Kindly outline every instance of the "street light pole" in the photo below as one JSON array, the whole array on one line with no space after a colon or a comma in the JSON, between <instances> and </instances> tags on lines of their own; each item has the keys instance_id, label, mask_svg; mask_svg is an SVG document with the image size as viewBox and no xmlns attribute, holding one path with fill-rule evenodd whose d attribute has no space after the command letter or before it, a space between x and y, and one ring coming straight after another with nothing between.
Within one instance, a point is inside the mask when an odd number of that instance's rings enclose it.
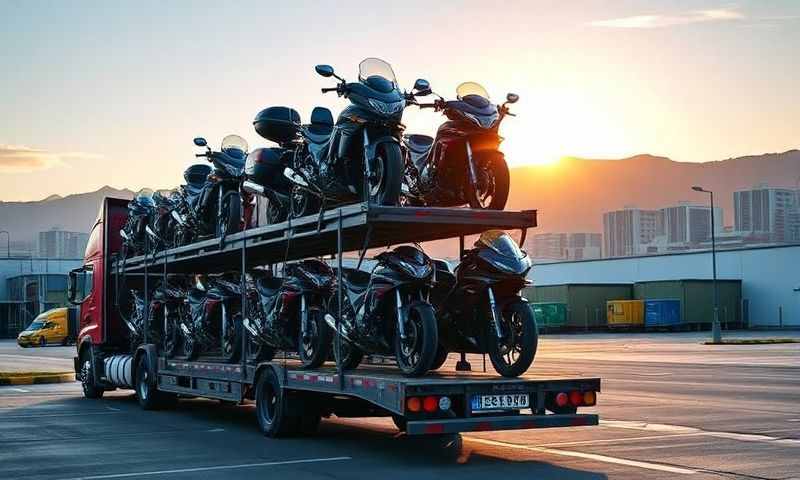
<instances>
[{"instance_id":1,"label":"street light pole","mask_svg":"<svg viewBox=\"0 0 800 480\"><path fill-rule=\"evenodd\" d=\"M0 230L0 234L5 233L7 237L7 249L6 247L7 253L6 258L10 258L10 234L9 232L4 230Z\"/></svg>"},{"instance_id":2,"label":"street light pole","mask_svg":"<svg viewBox=\"0 0 800 480\"><path fill-rule=\"evenodd\" d=\"M714 201L713 192L694 185L692 189L699 192L708 193L710 196L710 208L712 257L712 277L714 301L713 310L712 333L712 343L721 343L721 326L719 320L719 301L717 277L716 260L715 229Z\"/></svg>"}]
</instances>

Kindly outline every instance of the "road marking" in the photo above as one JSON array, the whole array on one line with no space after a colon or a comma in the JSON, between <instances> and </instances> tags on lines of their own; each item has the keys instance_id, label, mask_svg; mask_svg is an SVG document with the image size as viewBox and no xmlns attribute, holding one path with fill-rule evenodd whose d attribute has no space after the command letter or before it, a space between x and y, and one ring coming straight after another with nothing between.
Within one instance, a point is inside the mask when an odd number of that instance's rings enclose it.
<instances>
[{"instance_id":1,"label":"road marking","mask_svg":"<svg viewBox=\"0 0 800 480\"><path fill-rule=\"evenodd\" d=\"M762 434L715 431L709 431L694 427L631 421L601 420L600 425L613 428L629 429L647 431L670 432L686 435L701 435L747 442L773 442L791 446L800 446L800 439L780 438Z\"/></svg>"},{"instance_id":2,"label":"road marking","mask_svg":"<svg viewBox=\"0 0 800 480\"><path fill-rule=\"evenodd\" d=\"M681 433L677 434L672 434L632 437L613 438L581 441L549 443L538 445L544 447L554 447L577 446L601 444L609 444L654 440L673 438L682 438L692 436L702 436L704 433Z\"/></svg>"},{"instance_id":3,"label":"road marking","mask_svg":"<svg viewBox=\"0 0 800 480\"><path fill-rule=\"evenodd\" d=\"M102 412L93 412L73 413L51 414L39 414L17 415L4 415L0 418L4 419L25 418L32 418L55 417L77 416L94 415L106 415L123 413L119 411L104 411Z\"/></svg>"},{"instance_id":4,"label":"road marking","mask_svg":"<svg viewBox=\"0 0 800 480\"><path fill-rule=\"evenodd\" d=\"M565 450L555 449L543 447L521 445L484 439L480 438L466 437L468 441L490 445L530 451L548 454L586 459L606 463L615 464L671 473L680 474L694 474L698 472L692 469L656 463L638 461L604 455Z\"/></svg>"},{"instance_id":5,"label":"road marking","mask_svg":"<svg viewBox=\"0 0 800 480\"><path fill-rule=\"evenodd\" d=\"M98 475L72 478L67 480L94 480L143 476L150 476L170 474L201 472L220 470L225 470L271 466L313 463L352 460L352 457L337 457L319 458L279 461L256 463L201 467L155 471L135 472L118 474Z\"/></svg>"},{"instance_id":6,"label":"road marking","mask_svg":"<svg viewBox=\"0 0 800 480\"><path fill-rule=\"evenodd\" d=\"M8 390L17 392L22 393L28 393L31 391L26 389L20 388L9 388Z\"/></svg>"}]
</instances>

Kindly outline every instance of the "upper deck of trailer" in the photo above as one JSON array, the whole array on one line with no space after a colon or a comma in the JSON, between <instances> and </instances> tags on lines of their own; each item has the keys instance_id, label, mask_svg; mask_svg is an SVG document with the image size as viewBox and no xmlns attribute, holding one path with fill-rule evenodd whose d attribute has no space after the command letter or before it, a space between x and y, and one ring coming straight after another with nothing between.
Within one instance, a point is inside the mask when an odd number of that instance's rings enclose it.
<instances>
[{"instance_id":1,"label":"upper deck of trailer","mask_svg":"<svg viewBox=\"0 0 800 480\"><path fill-rule=\"evenodd\" d=\"M132 257L115 266L115 271L127 273L142 273L145 268L163 268L165 262L171 273L201 271L211 273L240 266L243 251L247 266L272 264L287 261L412 242L423 242L477 234L490 229L514 230L531 228L537 225L536 210L513 211L474 210L466 208L406 207L378 206L365 203L359 203L326 210L321 214L292 219L280 223L253 228L227 236L224 240L213 238L143 256Z\"/></svg>"}]
</instances>

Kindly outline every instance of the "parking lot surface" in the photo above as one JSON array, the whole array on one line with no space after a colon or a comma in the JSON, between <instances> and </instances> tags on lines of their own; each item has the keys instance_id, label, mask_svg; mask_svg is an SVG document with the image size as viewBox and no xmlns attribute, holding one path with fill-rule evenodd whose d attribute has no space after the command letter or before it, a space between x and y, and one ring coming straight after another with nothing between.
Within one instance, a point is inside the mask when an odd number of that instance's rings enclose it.
<instances>
[{"instance_id":1,"label":"parking lot surface","mask_svg":"<svg viewBox=\"0 0 800 480\"><path fill-rule=\"evenodd\" d=\"M564 335L542 337L532 372L538 375L600 376L604 384L596 407L587 411L600 413L601 426L591 427L463 434L460 454L441 446L441 441L409 438L399 434L388 419L327 419L315 437L273 440L263 437L256 426L252 404L234 406L203 399L181 400L175 410L148 412L140 410L131 391L110 392L101 400L83 400L78 383L0 387L0 479L225 478L420 478L501 479L710 478L772 479L800 478L800 344L741 346L701 346L704 335L694 334ZM70 366L74 348L20 349L4 340L0 344L0 371L5 362L31 362ZM743 333L736 336L800 336L797 331L777 334ZM474 370L483 367L480 357L472 357Z\"/></svg>"}]
</instances>

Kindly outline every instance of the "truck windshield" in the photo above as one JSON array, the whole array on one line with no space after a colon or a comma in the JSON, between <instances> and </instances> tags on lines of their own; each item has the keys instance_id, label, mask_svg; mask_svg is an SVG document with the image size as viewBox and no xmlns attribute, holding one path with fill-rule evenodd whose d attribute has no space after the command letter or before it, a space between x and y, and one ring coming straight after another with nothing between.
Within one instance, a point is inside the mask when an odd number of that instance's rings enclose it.
<instances>
[{"instance_id":1,"label":"truck windshield","mask_svg":"<svg viewBox=\"0 0 800 480\"><path fill-rule=\"evenodd\" d=\"M38 330L42 328L44 324L44 321L40 320L34 320L26 329L26 331L31 331Z\"/></svg>"}]
</instances>

